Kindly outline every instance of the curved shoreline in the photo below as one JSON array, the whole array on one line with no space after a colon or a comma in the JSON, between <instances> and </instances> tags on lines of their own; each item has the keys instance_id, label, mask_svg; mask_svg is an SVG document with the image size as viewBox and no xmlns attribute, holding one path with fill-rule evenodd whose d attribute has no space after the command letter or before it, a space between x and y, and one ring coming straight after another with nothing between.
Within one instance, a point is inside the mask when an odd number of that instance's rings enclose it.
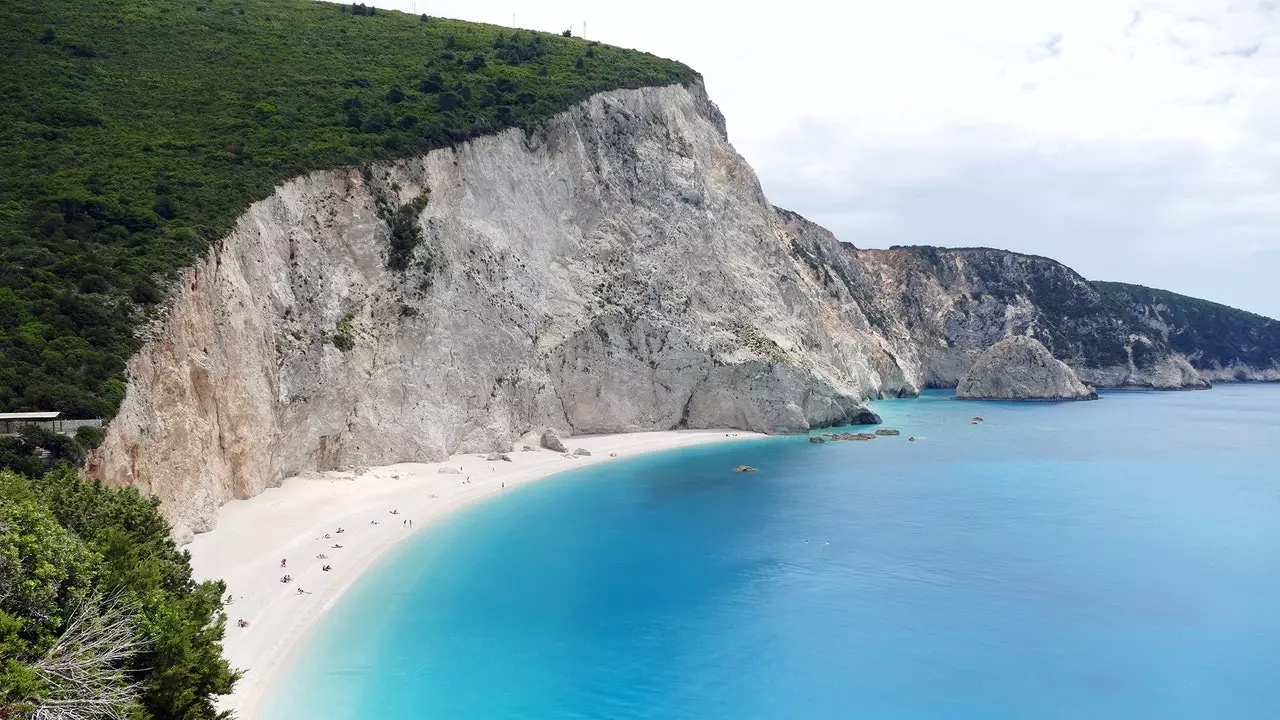
<instances>
[{"instance_id":1,"label":"curved shoreline","mask_svg":"<svg viewBox=\"0 0 1280 720\"><path fill-rule=\"evenodd\" d=\"M764 437L754 433L719 430L686 430L583 436L565 439L571 449L584 448L593 454L572 459L548 450L510 453L511 462L489 462L479 454L457 455L437 463L405 463L369 469L361 473L329 473L290 478L250 500L234 501L220 508L216 529L196 536L188 547L196 579L224 579L234 602L226 607L228 622L223 651L233 668L245 671L233 694L222 698L221 709L234 711L240 720L253 720L272 681L296 645L335 602L377 559L418 531L460 509L513 488L560 472L619 458L708 443ZM459 468L460 474L440 473L442 467ZM279 581L286 572L294 579L289 585ZM245 629L236 625L240 618L250 623ZM287 569L280 568L281 557L289 559ZM325 562L333 566L330 572L320 570ZM411 519L414 528L403 527Z\"/></svg>"}]
</instances>

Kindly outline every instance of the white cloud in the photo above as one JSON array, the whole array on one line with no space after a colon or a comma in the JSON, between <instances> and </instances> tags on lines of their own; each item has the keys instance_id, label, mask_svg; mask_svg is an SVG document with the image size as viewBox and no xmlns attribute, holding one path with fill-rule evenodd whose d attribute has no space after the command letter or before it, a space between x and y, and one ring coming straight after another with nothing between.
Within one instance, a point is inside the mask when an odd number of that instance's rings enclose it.
<instances>
[{"instance_id":1,"label":"white cloud","mask_svg":"<svg viewBox=\"0 0 1280 720\"><path fill-rule=\"evenodd\" d=\"M679 59L703 73L710 92L727 115L731 140L756 168L771 199L827 225L840 237L863 247L893 244L990 245L1056 257L1091 277L1142 282L1280 316L1280 294L1271 289L1280 270L1280 9L1273 0L879 0L872 2L704 3L670 0L623 4L581 0L547 0L534 6L514 0L416 0L417 12L511 25L557 31L586 21L588 37ZM380 6L414 10L414 0L377 0Z\"/></svg>"}]
</instances>

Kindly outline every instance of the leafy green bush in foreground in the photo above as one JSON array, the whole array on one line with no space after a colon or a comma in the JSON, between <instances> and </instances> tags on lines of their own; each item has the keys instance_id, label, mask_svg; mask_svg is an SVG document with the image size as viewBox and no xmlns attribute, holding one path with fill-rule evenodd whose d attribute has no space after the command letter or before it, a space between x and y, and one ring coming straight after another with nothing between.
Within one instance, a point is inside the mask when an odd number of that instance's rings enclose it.
<instances>
[{"instance_id":1,"label":"leafy green bush in foreground","mask_svg":"<svg viewBox=\"0 0 1280 720\"><path fill-rule=\"evenodd\" d=\"M187 553L179 551L170 537L170 526L159 514L156 501L145 499L133 488L117 490L85 482L66 464L36 480L0 470L0 720L28 718L35 709L60 703L63 710L92 701L108 705L85 717L201 720L221 717L212 704L215 695L229 693L236 677L220 654L225 618L222 613L223 583L193 581Z\"/></svg>"}]
</instances>

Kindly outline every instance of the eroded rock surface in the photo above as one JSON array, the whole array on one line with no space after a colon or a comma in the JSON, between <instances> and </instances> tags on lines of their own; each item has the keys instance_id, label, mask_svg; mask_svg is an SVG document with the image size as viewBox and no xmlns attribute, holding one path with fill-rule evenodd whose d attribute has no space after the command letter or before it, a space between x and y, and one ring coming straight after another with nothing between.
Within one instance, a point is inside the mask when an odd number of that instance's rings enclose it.
<instances>
[{"instance_id":1,"label":"eroded rock surface","mask_svg":"<svg viewBox=\"0 0 1280 720\"><path fill-rule=\"evenodd\" d=\"M255 495L290 475L409 461L433 461L458 452L499 453L546 443L544 427L565 434L718 427L778 433L880 421L862 402L868 398L916 394L926 386L954 386L982 352L1000 338L1034 332L1084 380L1100 387L1205 387L1206 380L1149 325L1116 316L1118 305L1068 268L1048 259L991 250L859 250L805 219L768 203L752 170L727 141L723 117L697 84L602 93L530 131L511 130L393 164L309 173L285 184L249 210L201 263L186 272L129 368L128 395L89 466L92 475L158 496L179 537L210 529L222 502ZM387 268L391 231L378 210L414 204L422 236L403 271Z\"/></svg>"},{"instance_id":2,"label":"eroded rock surface","mask_svg":"<svg viewBox=\"0 0 1280 720\"><path fill-rule=\"evenodd\" d=\"M175 286L166 314L129 367L129 393L89 468L94 475L158 496L180 532L210 530L218 507L232 498L248 498L300 472L443 458L454 452L509 452L521 434L548 426L567 434L715 426L776 433L869 418L859 401L868 396L916 390L889 352L859 320L831 311L828 295L788 248L785 230L749 167L727 141L722 116L698 86L603 92L527 134L516 129L364 172L356 168L311 173L286 183L243 215L236 228ZM423 234L405 271L388 269L389 227L379 217L378 206L402 207L428 197L418 219Z\"/></svg>"},{"instance_id":3,"label":"eroded rock surface","mask_svg":"<svg viewBox=\"0 0 1280 720\"><path fill-rule=\"evenodd\" d=\"M956 392L957 398L983 400L1085 400L1098 399L1094 389L1084 384L1070 367L1053 357L1052 353L1040 342L1028 336L1011 336L1000 341L979 356L967 373L960 380Z\"/></svg>"}]
</instances>

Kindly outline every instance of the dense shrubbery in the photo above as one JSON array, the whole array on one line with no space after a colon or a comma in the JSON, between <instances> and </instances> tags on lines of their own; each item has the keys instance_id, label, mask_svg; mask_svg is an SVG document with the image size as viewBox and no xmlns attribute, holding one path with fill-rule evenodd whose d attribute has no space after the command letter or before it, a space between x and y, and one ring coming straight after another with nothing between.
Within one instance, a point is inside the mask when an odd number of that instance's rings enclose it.
<instances>
[{"instance_id":1,"label":"dense shrubbery","mask_svg":"<svg viewBox=\"0 0 1280 720\"><path fill-rule=\"evenodd\" d=\"M115 490L81 480L69 466L65 465L36 480L0 470L0 718L24 718L53 700L63 704L63 713L48 717L113 717L202 720L220 717L213 705L214 695L229 693L236 677L221 656L223 583L194 582L187 553L178 551L154 500L143 499L134 488ZM66 714L67 703L110 699L114 714ZM85 640L103 639L102 647L94 649Z\"/></svg>"},{"instance_id":2,"label":"dense shrubbery","mask_svg":"<svg viewBox=\"0 0 1280 720\"><path fill-rule=\"evenodd\" d=\"M5 70L0 79L0 272L0 410L58 409L72 416L111 416L122 398L124 362L136 348L135 331L177 270L192 263L251 202L267 196L279 181L312 169L373 162L463 141L475 135L538 122L599 90L691 81L695 73L679 63L572 38L344 5L295 0L112 0L31 0L0 4L0 44Z\"/></svg>"}]
</instances>

